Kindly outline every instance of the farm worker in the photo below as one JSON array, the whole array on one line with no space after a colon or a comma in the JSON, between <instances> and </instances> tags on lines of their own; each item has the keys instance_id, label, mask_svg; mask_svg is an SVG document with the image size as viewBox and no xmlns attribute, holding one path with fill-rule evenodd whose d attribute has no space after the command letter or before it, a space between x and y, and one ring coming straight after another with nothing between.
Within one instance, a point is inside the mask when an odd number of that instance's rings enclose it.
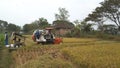
<instances>
[{"instance_id":1,"label":"farm worker","mask_svg":"<svg viewBox=\"0 0 120 68\"><path fill-rule=\"evenodd\" d=\"M40 38L42 34L43 30L36 29L38 30L35 30L32 37L34 41L40 42Z\"/></svg>"},{"instance_id":2,"label":"farm worker","mask_svg":"<svg viewBox=\"0 0 120 68\"><path fill-rule=\"evenodd\" d=\"M36 38L39 39L40 37L40 31L38 29L35 34Z\"/></svg>"},{"instance_id":3,"label":"farm worker","mask_svg":"<svg viewBox=\"0 0 120 68\"><path fill-rule=\"evenodd\" d=\"M9 47L8 42L8 34L9 33L5 32L5 43L6 47Z\"/></svg>"},{"instance_id":4,"label":"farm worker","mask_svg":"<svg viewBox=\"0 0 120 68\"><path fill-rule=\"evenodd\" d=\"M46 32L45 36L44 36L47 42L50 43L54 43L54 40L55 38L51 31L52 30L46 30Z\"/></svg>"}]
</instances>

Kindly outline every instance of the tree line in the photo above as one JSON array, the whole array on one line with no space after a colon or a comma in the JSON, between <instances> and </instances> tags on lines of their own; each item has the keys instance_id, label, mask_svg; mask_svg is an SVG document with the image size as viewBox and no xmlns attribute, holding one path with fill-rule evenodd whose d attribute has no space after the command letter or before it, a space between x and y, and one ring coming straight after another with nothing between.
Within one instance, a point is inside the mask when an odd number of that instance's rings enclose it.
<instances>
[{"instance_id":1,"label":"tree line","mask_svg":"<svg viewBox=\"0 0 120 68\"><path fill-rule=\"evenodd\" d=\"M58 11L60 12L55 14L55 19L52 23L51 25L47 20L48 19L46 19L43 17L42 17L37 20L36 20L33 22L29 24L25 24L23 27L23 32L28 34L32 33L35 29L45 29L47 27L52 27L59 28L57 27L62 28L69 28L70 26L70 28L74 26L75 25L71 22L70 22L68 18L69 18L69 12L64 8L59 8ZM63 24L64 24L64 25L63 26Z\"/></svg>"},{"instance_id":2,"label":"tree line","mask_svg":"<svg viewBox=\"0 0 120 68\"><path fill-rule=\"evenodd\" d=\"M10 23L9 24L5 21L0 20L0 32L9 31L7 32L17 31L21 31L26 34L30 34L31 33L36 29L45 29L47 27L52 26L64 28L72 28L71 31L66 34L66 36L78 36L91 34L95 34L97 31L97 33L110 34L115 35L119 34L120 30L120 0L105 0L99 4L102 6L96 7L94 11L91 12L93 13L88 14L88 16L84 19L82 21L78 20L76 20L72 22L69 20L70 14L69 16L69 11L68 11L64 8L59 8L58 11L60 12L55 14L55 19L51 25L44 17L39 18L39 19L34 21L29 24L25 24L22 28L20 26ZM107 21L109 21L113 23L115 24L103 24ZM96 31L93 26L95 25L99 26L98 27ZM88 23L91 22L93 23ZM63 24L65 25L60 25Z\"/></svg>"},{"instance_id":3,"label":"tree line","mask_svg":"<svg viewBox=\"0 0 120 68\"><path fill-rule=\"evenodd\" d=\"M6 21L0 20L0 33L9 32L10 33L14 31L19 32L20 32L21 28L21 27L15 24L9 23Z\"/></svg>"},{"instance_id":4,"label":"tree line","mask_svg":"<svg viewBox=\"0 0 120 68\"><path fill-rule=\"evenodd\" d=\"M92 21L96 23L98 25L98 29L102 32L106 31L107 29L105 28L107 28L112 31L115 32L117 31L120 32L120 0L105 0L99 4L102 6L96 7L96 8L93 12L88 15L88 17L86 17L84 21L89 22L87 21ZM107 25L104 24L107 20L108 22L108 20L113 23L116 25L109 24Z\"/></svg>"}]
</instances>

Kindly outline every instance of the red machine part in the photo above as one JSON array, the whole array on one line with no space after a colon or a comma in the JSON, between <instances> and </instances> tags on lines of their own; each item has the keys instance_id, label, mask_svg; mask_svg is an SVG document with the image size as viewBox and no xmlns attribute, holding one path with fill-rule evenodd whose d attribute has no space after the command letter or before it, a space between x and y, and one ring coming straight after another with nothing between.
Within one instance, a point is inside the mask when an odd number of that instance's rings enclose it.
<instances>
[{"instance_id":1,"label":"red machine part","mask_svg":"<svg viewBox=\"0 0 120 68\"><path fill-rule=\"evenodd\" d=\"M55 38L54 43L54 44L58 44L62 43L62 39L60 38Z\"/></svg>"}]
</instances>

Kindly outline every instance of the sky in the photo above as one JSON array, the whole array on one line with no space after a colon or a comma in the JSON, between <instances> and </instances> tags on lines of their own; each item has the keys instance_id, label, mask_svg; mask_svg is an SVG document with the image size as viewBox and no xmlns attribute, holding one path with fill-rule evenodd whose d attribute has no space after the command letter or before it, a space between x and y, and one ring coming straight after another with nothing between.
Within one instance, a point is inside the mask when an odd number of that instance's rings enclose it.
<instances>
[{"instance_id":1,"label":"sky","mask_svg":"<svg viewBox=\"0 0 120 68\"><path fill-rule=\"evenodd\" d=\"M67 11L69 11L69 16L70 14L69 20L72 22L76 20L82 20L90 13L97 7L100 6L99 2L105 1L103 0L0 0L0 20L3 20L8 22L9 23L13 23L17 25L22 26L26 24L29 24L34 21L39 19L39 18L43 17L48 20L49 23L52 23L55 19L55 14L60 12L58 10L59 7L64 8L66 8Z\"/></svg>"}]
</instances>

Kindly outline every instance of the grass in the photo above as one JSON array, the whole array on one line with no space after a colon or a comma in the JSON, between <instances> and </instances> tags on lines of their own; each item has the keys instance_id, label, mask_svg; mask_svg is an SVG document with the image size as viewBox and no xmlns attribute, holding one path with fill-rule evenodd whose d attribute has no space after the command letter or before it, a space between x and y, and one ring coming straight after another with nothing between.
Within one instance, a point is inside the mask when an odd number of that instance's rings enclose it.
<instances>
[{"instance_id":1,"label":"grass","mask_svg":"<svg viewBox=\"0 0 120 68\"><path fill-rule=\"evenodd\" d=\"M15 68L120 68L120 49L119 51L120 46L120 42L116 41L109 41L103 40L92 38L63 38L63 43L58 45L57 44L53 45L45 45L37 44L31 40L31 36L27 36L26 43L26 47L19 48L17 51L13 51L12 54L13 59L14 57L14 64Z\"/></svg>"},{"instance_id":2,"label":"grass","mask_svg":"<svg viewBox=\"0 0 120 68\"><path fill-rule=\"evenodd\" d=\"M22 65L17 67L18 68L72 68L72 64L71 63L60 58L53 58L51 55L47 54L45 55L44 55L34 60L30 60L30 61Z\"/></svg>"},{"instance_id":3,"label":"grass","mask_svg":"<svg viewBox=\"0 0 120 68\"><path fill-rule=\"evenodd\" d=\"M13 61L12 57L7 48L3 47L1 48L0 49L0 68L10 68L11 67L12 68L11 64L13 63L12 59Z\"/></svg>"},{"instance_id":4,"label":"grass","mask_svg":"<svg viewBox=\"0 0 120 68\"><path fill-rule=\"evenodd\" d=\"M112 45L112 44L110 45L94 45L88 46L74 47L70 48L72 47L69 47L62 49L62 52L66 59L67 59L77 66L78 68L82 67L82 68L86 67L84 68L118 68L120 67L119 63L120 65L120 56L119 58L120 54L119 55L120 51L118 47L120 47L120 46L116 45Z\"/></svg>"}]
</instances>

